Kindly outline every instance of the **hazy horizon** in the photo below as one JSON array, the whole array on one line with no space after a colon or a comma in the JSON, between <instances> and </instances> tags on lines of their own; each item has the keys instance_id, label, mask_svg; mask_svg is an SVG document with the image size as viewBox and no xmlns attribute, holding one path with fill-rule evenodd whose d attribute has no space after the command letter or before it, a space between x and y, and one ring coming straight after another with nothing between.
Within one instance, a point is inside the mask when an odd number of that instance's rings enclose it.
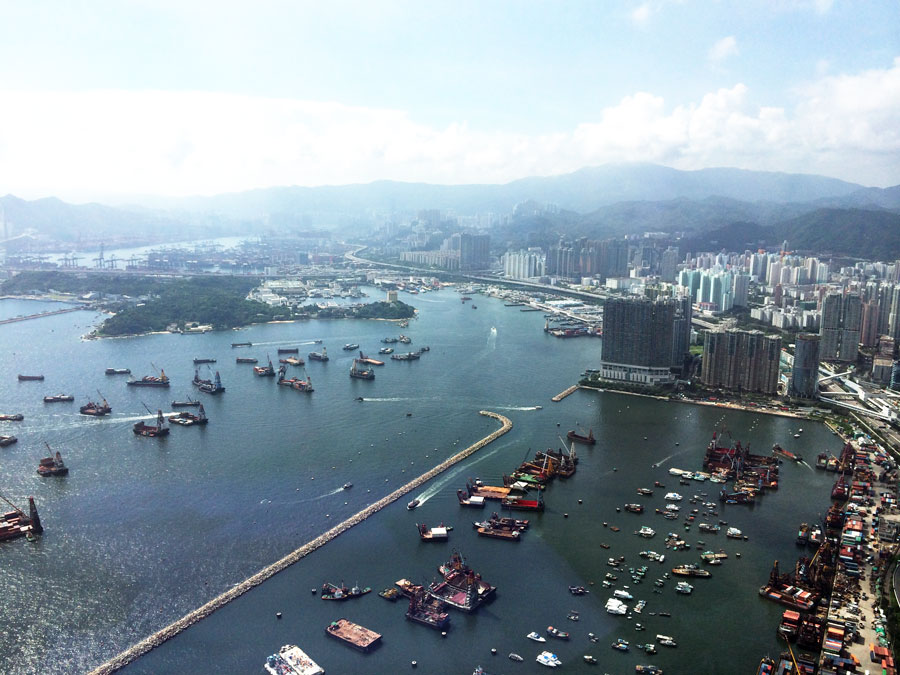
<instances>
[{"instance_id":1,"label":"hazy horizon","mask_svg":"<svg viewBox=\"0 0 900 675\"><path fill-rule=\"evenodd\" d=\"M448 185L506 183L525 177L558 175L605 164L650 163L685 170L719 167L820 175L874 187L900 185L900 25L896 3L886 0L858 3L839 0L709 2L650 0L609 3L574 2L417 4L406 2L320 4L277 0L253 6L200 2L97 2L93 13L53 0L39 4L4 4L0 32L0 193L31 199L52 196L76 202L215 195L269 187L343 185L388 180Z\"/></svg>"}]
</instances>

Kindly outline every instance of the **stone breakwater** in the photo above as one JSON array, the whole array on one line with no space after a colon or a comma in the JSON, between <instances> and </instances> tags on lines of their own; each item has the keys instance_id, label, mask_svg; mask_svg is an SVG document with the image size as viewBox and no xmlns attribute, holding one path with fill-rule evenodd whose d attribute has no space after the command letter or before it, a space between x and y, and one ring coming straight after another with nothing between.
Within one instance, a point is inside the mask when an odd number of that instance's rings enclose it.
<instances>
[{"instance_id":1,"label":"stone breakwater","mask_svg":"<svg viewBox=\"0 0 900 675\"><path fill-rule=\"evenodd\" d=\"M347 530L365 520L393 502L435 477L450 467L468 457L509 431L512 427L512 422L504 416L490 411L480 411L481 415L496 419L503 424L500 428L377 501L254 575L119 654L92 671L92 675L105 675L113 673L205 617L314 551Z\"/></svg>"}]
</instances>

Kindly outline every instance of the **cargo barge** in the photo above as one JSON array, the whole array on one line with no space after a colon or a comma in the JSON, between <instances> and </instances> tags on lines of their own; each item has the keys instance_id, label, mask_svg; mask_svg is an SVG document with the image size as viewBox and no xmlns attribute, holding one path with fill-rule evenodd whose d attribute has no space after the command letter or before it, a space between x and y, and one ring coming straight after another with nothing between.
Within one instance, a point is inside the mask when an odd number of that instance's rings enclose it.
<instances>
[{"instance_id":1,"label":"cargo barge","mask_svg":"<svg viewBox=\"0 0 900 675\"><path fill-rule=\"evenodd\" d=\"M126 381L126 384L130 386L164 387L170 387L170 382L168 376L165 375L164 370L160 370L160 377L150 376L145 376L138 380L134 379Z\"/></svg>"},{"instance_id":2,"label":"cargo barge","mask_svg":"<svg viewBox=\"0 0 900 675\"><path fill-rule=\"evenodd\" d=\"M351 646L363 652L369 652L380 643L382 636L376 632L354 623L344 618L332 622L325 628L326 634Z\"/></svg>"},{"instance_id":3,"label":"cargo barge","mask_svg":"<svg viewBox=\"0 0 900 675\"><path fill-rule=\"evenodd\" d=\"M323 675L326 671L297 646L288 644L282 647L277 654L270 655L267 659L264 668L272 675L309 675Z\"/></svg>"},{"instance_id":4,"label":"cargo barge","mask_svg":"<svg viewBox=\"0 0 900 675\"><path fill-rule=\"evenodd\" d=\"M20 509L4 498L4 500L15 510L0 514L0 541L12 539L33 534L39 534L44 531L35 505L33 497L29 497L29 514L27 515Z\"/></svg>"}]
</instances>

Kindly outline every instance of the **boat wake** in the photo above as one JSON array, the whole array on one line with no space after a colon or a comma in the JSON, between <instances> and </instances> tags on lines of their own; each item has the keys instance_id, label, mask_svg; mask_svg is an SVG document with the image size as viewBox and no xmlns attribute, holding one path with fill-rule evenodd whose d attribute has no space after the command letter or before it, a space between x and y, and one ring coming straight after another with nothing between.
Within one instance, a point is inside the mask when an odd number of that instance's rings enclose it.
<instances>
[{"instance_id":1,"label":"boat wake","mask_svg":"<svg viewBox=\"0 0 900 675\"><path fill-rule=\"evenodd\" d=\"M500 410L515 411L530 411L542 409L542 406L491 406L492 408Z\"/></svg>"},{"instance_id":2,"label":"boat wake","mask_svg":"<svg viewBox=\"0 0 900 675\"><path fill-rule=\"evenodd\" d=\"M323 494L311 497L295 500L280 502L280 505L291 505L316 501L344 492L344 487L339 487ZM266 501L271 504L271 500L263 500Z\"/></svg>"},{"instance_id":3,"label":"boat wake","mask_svg":"<svg viewBox=\"0 0 900 675\"><path fill-rule=\"evenodd\" d=\"M663 465L667 461L674 457L684 453L688 449L686 448L682 450L672 454L662 459L655 462L654 466L659 467Z\"/></svg>"},{"instance_id":4,"label":"boat wake","mask_svg":"<svg viewBox=\"0 0 900 675\"><path fill-rule=\"evenodd\" d=\"M369 402L395 402L413 400L408 397L380 397L382 398L374 397L364 397L362 401Z\"/></svg>"},{"instance_id":5,"label":"boat wake","mask_svg":"<svg viewBox=\"0 0 900 675\"><path fill-rule=\"evenodd\" d=\"M270 346L287 345L291 346L300 345L308 345L317 344L315 340L291 340L287 341L275 341L257 342L253 342L253 346Z\"/></svg>"}]
</instances>

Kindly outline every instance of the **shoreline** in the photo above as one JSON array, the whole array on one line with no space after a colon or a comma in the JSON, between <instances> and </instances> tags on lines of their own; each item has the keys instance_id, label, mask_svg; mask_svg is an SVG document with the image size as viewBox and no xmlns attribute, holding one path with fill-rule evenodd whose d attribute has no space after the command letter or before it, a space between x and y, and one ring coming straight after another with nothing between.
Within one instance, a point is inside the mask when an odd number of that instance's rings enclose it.
<instances>
[{"instance_id":1,"label":"shoreline","mask_svg":"<svg viewBox=\"0 0 900 675\"><path fill-rule=\"evenodd\" d=\"M747 412L815 421L823 421L807 415L785 411L742 405L731 402L717 401L702 401L691 399L675 399L665 396L623 391L585 385L575 385L582 390L633 396L651 399L666 402L672 402L723 408Z\"/></svg>"},{"instance_id":2,"label":"shoreline","mask_svg":"<svg viewBox=\"0 0 900 675\"><path fill-rule=\"evenodd\" d=\"M137 643L90 671L91 675L108 675L117 671L227 604L308 555L349 529L366 520L384 508L492 442L509 431L513 425L507 417L491 411L482 410L478 413L501 422L501 427L375 502L236 585L196 609Z\"/></svg>"}]
</instances>

